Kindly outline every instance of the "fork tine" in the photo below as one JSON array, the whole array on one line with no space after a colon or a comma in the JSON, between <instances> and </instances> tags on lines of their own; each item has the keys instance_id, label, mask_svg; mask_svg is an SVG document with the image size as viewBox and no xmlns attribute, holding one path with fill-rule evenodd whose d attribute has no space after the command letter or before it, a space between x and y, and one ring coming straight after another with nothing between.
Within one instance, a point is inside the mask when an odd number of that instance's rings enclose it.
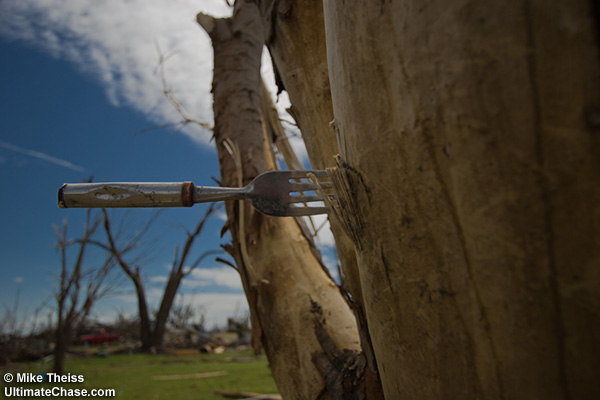
<instances>
[{"instance_id":1,"label":"fork tine","mask_svg":"<svg viewBox=\"0 0 600 400\"><path fill-rule=\"evenodd\" d=\"M297 192L308 191L317 189L317 185L313 183L305 182L291 182L290 185L290 192Z\"/></svg>"},{"instance_id":2,"label":"fork tine","mask_svg":"<svg viewBox=\"0 0 600 400\"><path fill-rule=\"evenodd\" d=\"M322 197L318 195L303 195L301 196L292 196L290 199L292 203L306 203L316 201L323 201Z\"/></svg>"},{"instance_id":3,"label":"fork tine","mask_svg":"<svg viewBox=\"0 0 600 400\"><path fill-rule=\"evenodd\" d=\"M287 210L285 214L287 216L307 216L321 214L326 214L330 212L330 207L296 207L290 206Z\"/></svg>"}]
</instances>

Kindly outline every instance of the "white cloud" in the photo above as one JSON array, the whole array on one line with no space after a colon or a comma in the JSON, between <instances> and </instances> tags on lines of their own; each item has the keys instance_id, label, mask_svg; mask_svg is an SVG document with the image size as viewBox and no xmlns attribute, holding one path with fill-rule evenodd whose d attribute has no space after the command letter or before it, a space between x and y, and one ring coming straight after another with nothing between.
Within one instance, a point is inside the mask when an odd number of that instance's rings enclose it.
<instances>
[{"instance_id":1,"label":"white cloud","mask_svg":"<svg viewBox=\"0 0 600 400\"><path fill-rule=\"evenodd\" d=\"M125 287L117 289L119 293L109 298L116 299L119 307L123 306L127 308L133 305L137 305L138 300L137 295L133 287ZM164 287L155 287L149 286L145 288L145 293L146 299L150 308L158 308L164 292Z\"/></svg>"},{"instance_id":2,"label":"white cloud","mask_svg":"<svg viewBox=\"0 0 600 400\"><path fill-rule=\"evenodd\" d=\"M212 125L212 103L211 91L213 59L212 45L208 36L195 21L196 13L202 12L218 17L230 16L231 10L224 0L160 0L99 1L95 0L22 0L18 1L0 1L0 35L10 39L23 41L43 50L55 57L71 61L85 74L91 76L102 85L109 101L115 105L126 105L141 112L158 125L180 121L181 117L162 92L160 75L157 68L159 58L157 45L163 56L168 58L164 66L169 88L180 103L194 118ZM189 123L182 132L197 142L208 145L212 132ZM276 93L271 60L266 50L263 55L262 73L271 92ZM301 160L307 161L305 146L300 137L291 137L291 144ZM290 106L287 95L282 94L276 104L281 114Z\"/></svg>"},{"instance_id":3,"label":"white cloud","mask_svg":"<svg viewBox=\"0 0 600 400\"><path fill-rule=\"evenodd\" d=\"M248 311L248 306L246 298L243 293L225 293L203 292L201 293L178 295L176 301L185 304L190 304L198 310L202 309L206 314L206 327L209 329L216 325L222 327L226 326L227 318L232 317L239 317L245 315ZM120 312L131 316L137 315L137 301L134 293L102 299L94 308L93 317L104 322L112 322ZM150 307L157 307L159 297L151 301ZM156 297L156 291L152 291ZM148 299L152 298L149 294Z\"/></svg>"},{"instance_id":4,"label":"white cloud","mask_svg":"<svg viewBox=\"0 0 600 400\"><path fill-rule=\"evenodd\" d=\"M165 275L159 275L155 276L152 276L147 279L152 283L166 283L168 279L169 278Z\"/></svg>"},{"instance_id":5,"label":"white cloud","mask_svg":"<svg viewBox=\"0 0 600 400\"><path fill-rule=\"evenodd\" d=\"M117 299L119 304L119 306L124 306L133 304L137 304L137 298L134 292L132 290L125 293L120 293L112 297L113 299Z\"/></svg>"},{"instance_id":6,"label":"white cloud","mask_svg":"<svg viewBox=\"0 0 600 400\"><path fill-rule=\"evenodd\" d=\"M212 268L200 268L194 269L191 273L183 282L183 286L188 288L214 286L224 287L231 290L243 290L241 279L238 272L231 267L227 266L219 266Z\"/></svg>"},{"instance_id":7,"label":"white cloud","mask_svg":"<svg viewBox=\"0 0 600 400\"><path fill-rule=\"evenodd\" d=\"M4 141L0 141L0 147L10 150L14 152L22 154L55 164L78 172L84 172L87 170L80 166L74 164L68 161L60 159L42 152L13 145Z\"/></svg>"},{"instance_id":8,"label":"white cloud","mask_svg":"<svg viewBox=\"0 0 600 400\"><path fill-rule=\"evenodd\" d=\"M225 326L229 317L239 317L245 315L248 311L248 304L245 295L242 293L237 294L223 293L199 293L191 295L186 294L183 298L184 303L193 305L199 308L202 307L206 313L206 327L210 329L213 325Z\"/></svg>"},{"instance_id":9,"label":"white cloud","mask_svg":"<svg viewBox=\"0 0 600 400\"><path fill-rule=\"evenodd\" d=\"M202 308L206 314L206 327L211 328L216 325L224 327L229 317L242 316L249 312L239 273L229 266L219 265L211 268L196 268L187 276L183 280L175 301L179 304L192 304L198 311ZM94 318L107 322L112 322L120 312L132 316L137 315L137 297L133 287L128 283L114 290L118 294L101 299L94 309ZM166 272L162 275L154 275L146 277L145 293L149 308L153 310L158 308L164 292L164 285L168 278L169 264L165 264L164 268Z\"/></svg>"},{"instance_id":10,"label":"white cloud","mask_svg":"<svg viewBox=\"0 0 600 400\"><path fill-rule=\"evenodd\" d=\"M335 241L330 225L328 218L326 214L319 214L317 215L311 216L314 225L316 229L318 229L317 235L315 239L317 245L320 247L332 248L335 247ZM308 217L306 217L308 226L311 226L310 221L308 221Z\"/></svg>"},{"instance_id":11,"label":"white cloud","mask_svg":"<svg viewBox=\"0 0 600 400\"><path fill-rule=\"evenodd\" d=\"M155 43L161 48L163 55L170 56L165 66L169 86L181 104L198 119L211 123L212 119L210 90L212 78L212 48L208 37L195 21L195 15L200 11L221 17L231 13L223 0L205 0L200 2L193 0L161 1L135 0L126 1L66 0L23 0L16 2L0 2L0 35L16 40L20 40L42 49L54 56L72 61L83 72L93 77L102 84L109 99L115 104L124 104L142 112L158 124L176 122L181 119L177 112L162 94L160 76L157 72L158 55ZM207 143L211 134L202 128L188 126L184 132L200 143Z\"/></svg>"},{"instance_id":12,"label":"white cloud","mask_svg":"<svg viewBox=\"0 0 600 400\"><path fill-rule=\"evenodd\" d=\"M220 209L220 210L216 212L215 216L218 220L223 221L227 221L227 219L228 217L226 212L225 209Z\"/></svg>"},{"instance_id":13,"label":"white cloud","mask_svg":"<svg viewBox=\"0 0 600 400\"><path fill-rule=\"evenodd\" d=\"M190 289L197 288L217 287L229 290L243 290L241 280L238 272L231 267L222 265L210 268L196 268L187 276L182 281L182 287ZM148 278L148 281L159 286L167 282L169 276L165 275L155 275Z\"/></svg>"}]
</instances>

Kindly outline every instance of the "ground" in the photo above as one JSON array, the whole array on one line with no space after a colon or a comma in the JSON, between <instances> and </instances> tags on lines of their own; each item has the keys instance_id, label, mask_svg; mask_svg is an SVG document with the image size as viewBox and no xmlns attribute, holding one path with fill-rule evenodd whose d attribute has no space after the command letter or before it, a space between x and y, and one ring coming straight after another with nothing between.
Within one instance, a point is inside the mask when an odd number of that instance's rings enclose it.
<instances>
[{"instance_id":1,"label":"ground","mask_svg":"<svg viewBox=\"0 0 600 400\"><path fill-rule=\"evenodd\" d=\"M31 384L16 383L16 379L9 385L25 388L55 387L60 386L70 389L80 388L95 389L116 389L116 398L121 400L130 399L222 399L215 391L248 392L271 394L277 393L277 389L266 360L264 356L255 357L249 350L237 351L229 350L222 354L201 354L191 351L167 355L157 355L143 354L96 356L68 359L65 366L65 373L84 376L84 383L47 384ZM37 361L38 362L11 364L0 368L0 373L4 377L6 373L16 374L24 372L43 373L51 370L51 362ZM3 381L3 386L9 386Z\"/></svg>"}]
</instances>

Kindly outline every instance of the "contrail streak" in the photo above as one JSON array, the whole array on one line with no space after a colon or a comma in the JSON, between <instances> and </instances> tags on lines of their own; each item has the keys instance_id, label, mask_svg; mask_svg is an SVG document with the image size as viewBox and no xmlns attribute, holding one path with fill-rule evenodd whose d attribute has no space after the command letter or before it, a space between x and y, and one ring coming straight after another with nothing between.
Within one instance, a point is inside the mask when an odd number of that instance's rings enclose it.
<instances>
[{"instance_id":1,"label":"contrail streak","mask_svg":"<svg viewBox=\"0 0 600 400\"><path fill-rule=\"evenodd\" d=\"M23 148L16 146L6 142L0 141L0 146L9 150L43 160L75 171L80 172L85 172L86 169L72 163L68 161L57 158L42 152L37 151Z\"/></svg>"}]
</instances>

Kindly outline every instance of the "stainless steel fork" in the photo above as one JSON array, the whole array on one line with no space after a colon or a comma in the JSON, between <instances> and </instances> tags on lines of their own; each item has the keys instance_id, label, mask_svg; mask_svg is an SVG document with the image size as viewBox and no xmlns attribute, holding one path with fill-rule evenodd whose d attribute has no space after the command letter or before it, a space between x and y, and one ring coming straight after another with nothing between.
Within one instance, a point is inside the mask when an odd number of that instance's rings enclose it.
<instances>
[{"instance_id":1,"label":"stainless steel fork","mask_svg":"<svg viewBox=\"0 0 600 400\"><path fill-rule=\"evenodd\" d=\"M194 186L193 182L143 183L88 183L64 184L58 191L58 205L62 208L118 208L141 207L189 207L196 203L243 199L250 200L255 209L264 214L274 216L303 216L327 213L331 210L323 205L313 205L309 203L323 201L322 195L315 193L317 189L331 189L331 183L323 179L328 177L327 172L322 170L293 170L291 171L270 171L260 174L249 184L243 188Z\"/></svg>"}]
</instances>

